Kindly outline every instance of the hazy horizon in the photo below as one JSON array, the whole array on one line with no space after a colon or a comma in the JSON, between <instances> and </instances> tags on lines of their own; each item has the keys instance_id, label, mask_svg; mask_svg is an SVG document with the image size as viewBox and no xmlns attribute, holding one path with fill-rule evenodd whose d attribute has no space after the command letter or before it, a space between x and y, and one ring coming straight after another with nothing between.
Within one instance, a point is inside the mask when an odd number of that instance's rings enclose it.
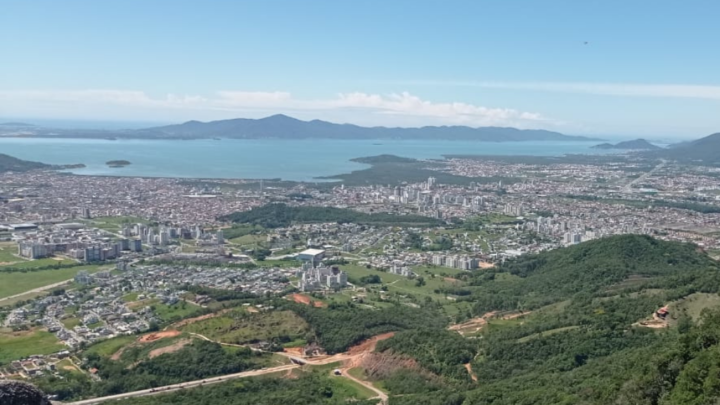
<instances>
[{"instance_id":1,"label":"hazy horizon","mask_svg":"<svg viewBox=\"0 0 720 405\"><path fill-rule=\"evenodd\" d=\"M366 126L411 127L437 125L497 126L556 131L566 134L608 138L626 137L693 139L720 131L720 79L713 68L720 63L720 37L711 35L720 3L698 1L698 5L663 2L648 5L616 0L594 3L560 0L545 2L479 2L457 0L445 3L398 1L393 3L374 1L340 5L333 1L279 2L278 6L256 1L217 1L211 7L192 1L174 1L171 11L162 3L69 1L61 3L41 0L36 2L6 1L0 20L0 35L14 40L0 42L0 51L14 62L0 65L0 111L7 117L34 117L41 120L162 123L260 117L281 113L305 120L315 119Z\"/></svg>"}]
</instances>

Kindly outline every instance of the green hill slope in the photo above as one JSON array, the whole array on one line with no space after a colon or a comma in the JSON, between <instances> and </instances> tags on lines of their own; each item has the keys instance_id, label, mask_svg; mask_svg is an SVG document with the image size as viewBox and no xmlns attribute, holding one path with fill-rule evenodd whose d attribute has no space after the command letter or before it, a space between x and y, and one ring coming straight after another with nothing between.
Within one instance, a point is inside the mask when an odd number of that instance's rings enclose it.
<instances>
[{"instance_id":1,"label":"green hill slope","mask_svg":"<svg viewBox=\"0 0 720 405\"><path fill-rule=\"evenodd\" d=\"M348 209L329 207L293 207L282 204L267 204L267 205L243 212L237 212L220 218L221 220L244 224L258 225L267 228L285 227L295 223L324 223L328 222L351 223L378 225L404 225L421 226L438 225L440 221L427 217L415 215L395 215L386 213L368 214Z\"/></svg>"},{"instance_id":2,"label":"green hill slope","mask_svg":"<svg viewBox=\"0 0 720 405\"><path fill-rule=\"evenodd\" d=\"M35 169L49 168L50 166L42 163L22 160L5 154L0 154L0 173L9 171L22 172Z\"/></svg>"}]
</instances>

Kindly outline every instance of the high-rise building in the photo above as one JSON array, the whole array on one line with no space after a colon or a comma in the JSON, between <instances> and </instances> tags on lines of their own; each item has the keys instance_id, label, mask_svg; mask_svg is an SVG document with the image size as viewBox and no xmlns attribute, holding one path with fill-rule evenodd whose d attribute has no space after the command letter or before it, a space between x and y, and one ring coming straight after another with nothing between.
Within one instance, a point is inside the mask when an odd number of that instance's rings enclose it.
<instances>
[{"instance_id":1,"label":"high-rise building","mask_svg":"<svg viewBox=\"0 0 720 405\"><path fill-rule=\"evenodd\" d=\"M218 230L216 234L216 240L218 244L224 244L225 242L224 238L224 234L222 230Z\"/></svg>"},{"instance_id":2,"label":"high-rise building","mask_svg":"<svg viewBox=\"0 0 720 405\"><path fill-rule=\"evenodd\" d=\"M427 189L429 190L433 189L434 186L436 182L436 178L431 176L431 177L428 178L427 183Z\"/></svg>"}]
</instances>

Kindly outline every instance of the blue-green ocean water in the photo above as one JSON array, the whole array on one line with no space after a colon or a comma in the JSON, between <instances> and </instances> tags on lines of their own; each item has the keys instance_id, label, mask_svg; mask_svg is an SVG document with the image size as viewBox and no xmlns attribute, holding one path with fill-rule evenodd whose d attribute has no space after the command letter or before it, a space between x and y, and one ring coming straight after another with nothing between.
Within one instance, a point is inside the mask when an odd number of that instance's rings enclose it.
<instances>
[{"instance_id":1,"label":"blue-green ocean water","mask_svg":"<svg viewBox=\"0 0 720 405\"><path fill-rule=\"evenodd\" d=\"M317 140L194 140L189 141L167 140L119 140L23 138L0 138L0 152L23 159L52 164L67 164L84 163L87 168L72 170L75 174L159 177L207 178L281 178L286 180L309 181L315 177L339 174L368 167L348 160L353 158L383 154L389 154L420 159L439 158L446 154L515 155L557 156L567 154L595 154L599 151L589 148L599 142L517 142L495 143L459 141ZM123 168L110 168L104 163L109 160L128 160L132 164Z\"/></svg>"}]
</instances>

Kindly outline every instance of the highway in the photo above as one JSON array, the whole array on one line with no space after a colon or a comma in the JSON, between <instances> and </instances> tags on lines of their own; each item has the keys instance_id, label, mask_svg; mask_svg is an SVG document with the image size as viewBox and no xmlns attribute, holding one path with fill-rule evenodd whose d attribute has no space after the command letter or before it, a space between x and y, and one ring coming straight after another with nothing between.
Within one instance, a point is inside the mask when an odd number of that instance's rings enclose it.
<instances>
[{"instance_id":1,"label":"highway","mask_svg":"<svg viewBox=\"0 0 720 405\"><path fill-rule=\"evenodd\" d=\"M633 180L624 186L623 192L628 193L633 193L632 186L645 180L651 176L666 165L667 161L661 158L661 163L648 172Z\"/></svg>"}]
</instances>

